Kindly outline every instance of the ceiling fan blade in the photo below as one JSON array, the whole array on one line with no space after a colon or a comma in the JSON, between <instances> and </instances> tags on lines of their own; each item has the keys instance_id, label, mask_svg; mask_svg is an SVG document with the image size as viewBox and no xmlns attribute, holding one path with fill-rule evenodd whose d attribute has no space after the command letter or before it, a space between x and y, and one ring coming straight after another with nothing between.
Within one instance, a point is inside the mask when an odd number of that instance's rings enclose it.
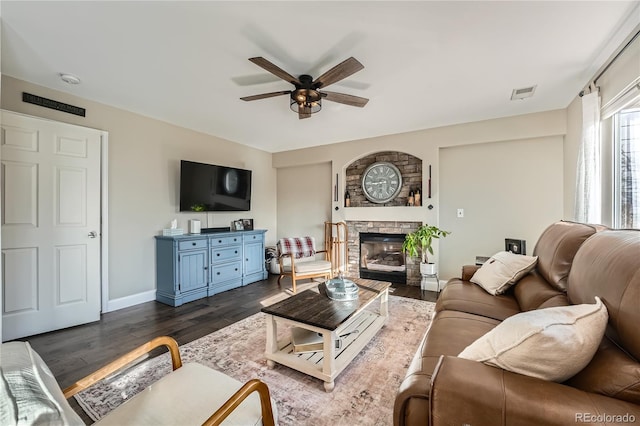
<instances>
[{"instance_id":1,"label":"ceiling fan blade","mask_svg":"<svg viewBox=\"0 0 640 426\"><path fill-rule=\"evenodd\" d=\"M299 79L293 76L280 68L271 62L262 57L254 57L249 59L250 61L266 70L280 78L295 85L300 85Z\"/></svg>"},{"instance_id":2,"label":"ceiling fan blade","mask_svg":"<svg viewBox=\"0 0 640 426\"><path fill-rule=\"evenodd\" d=\"M250 101L268 98L282 95L289 94L292 92L290 91L279 91L277 92L273 92L255 95L250 96L242 97L239 99L246 101Z\"/></svg>"},{"instance_id":3,"label":"ceiling fan blade","mask_svg":"<svg viewBox=\"0 0 640 426\"><path fill-rule=\"evenodd\" d=\"M337 65L320 76L313 82L315 88L319 88L324 87L337 82L363 69L364 67L359 61L352 57L351 57Z\"/></svg>"},{"instance_id":4,"label":"ceiling fan blade","mask_svg":"<svg viewBox=\"0 0 640 426\"><path fill-rule=\"evenodd\" d=\"M299 115L299 119L311 118L311 107L303 106L304 105L299 105L298 108Z\"/></svg>"},{"instance_id":5,"label":"ceiling fan blade","mask_svg":"<svg viewBox=\"0 0 640 426\"><path fill-rule=\"evenodd\" d=\"M326 100L344 104L357 107L363 107L368 103L369 99L347 94L331 92L324 91L320 93L323 95L323 99Z\"/></svg>"}]
</instances>

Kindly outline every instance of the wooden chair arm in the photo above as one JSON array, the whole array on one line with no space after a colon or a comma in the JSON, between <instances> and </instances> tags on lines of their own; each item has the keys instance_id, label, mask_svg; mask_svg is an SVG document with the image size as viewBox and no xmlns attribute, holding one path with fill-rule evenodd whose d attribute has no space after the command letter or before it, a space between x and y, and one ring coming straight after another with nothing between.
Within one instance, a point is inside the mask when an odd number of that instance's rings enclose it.
<instances>
[{"instance_id":1,"label":"wooden chair arm","mask_svg":"<svg viewBox=\"0 0 640 426\"><path fill-rule=\"evenodd\" d=\"M124 367L154 349L161 346L166 346L171 354L173 370L180 368L182 364L177 342L173 338L166 336L160 336L123 355L117 359L96 371L79 380L62 391L66 399L87 388Z\"/></svg>"},{"instance_id":2,"label":"wooden chair arm","mask_svg":"<svg viewBox=\"0 0 640 426\"><path fill-rule=\"evenodd\" d=\"M208 419L203 424L203 426L215 426L219 425L252 393L257 391L259 395L261 404L262 420L263 426L275 426L269 390L266 384L258 379L252 379L246 383L233 395Z\"/></svg>"}]
</instances>

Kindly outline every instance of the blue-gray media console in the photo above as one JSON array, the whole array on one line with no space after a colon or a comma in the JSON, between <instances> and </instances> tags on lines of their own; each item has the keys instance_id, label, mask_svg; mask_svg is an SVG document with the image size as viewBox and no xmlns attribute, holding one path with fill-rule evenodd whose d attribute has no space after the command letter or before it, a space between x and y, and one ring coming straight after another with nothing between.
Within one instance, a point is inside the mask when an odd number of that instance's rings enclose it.
<instances>
[{"instance_id":1,"label":"blue-gray media console","mask_svg":"<svg viewBox=\"0 0 640 426\"><path fill-rule=\"evenodd\" d=\"M266 230L219 232L199 235L193 234L174 236L156 236L156 277L157 287L156 300L172 306L179 306L185 303L265 279L269 276L265 266L265 256L264 236Z\"/></svg>"}]
</instances>

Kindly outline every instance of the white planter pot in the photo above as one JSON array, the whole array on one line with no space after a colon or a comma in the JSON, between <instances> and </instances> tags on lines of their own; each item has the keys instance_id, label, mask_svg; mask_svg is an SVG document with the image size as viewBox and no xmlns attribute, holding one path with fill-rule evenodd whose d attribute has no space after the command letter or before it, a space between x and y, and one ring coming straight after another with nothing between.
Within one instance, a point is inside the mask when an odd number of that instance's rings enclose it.
<instances>
[{"instance_id":1,"label":"white planter pot","mask_svg":"<svg viewBox=\"0 0 640 426\"><path fill-rule=\"evenodd\" d=\"M420 263L420 272L422 276L429 275L435 275L437 272L437 267L435 263Z\"/></svg>"}]
</instances>

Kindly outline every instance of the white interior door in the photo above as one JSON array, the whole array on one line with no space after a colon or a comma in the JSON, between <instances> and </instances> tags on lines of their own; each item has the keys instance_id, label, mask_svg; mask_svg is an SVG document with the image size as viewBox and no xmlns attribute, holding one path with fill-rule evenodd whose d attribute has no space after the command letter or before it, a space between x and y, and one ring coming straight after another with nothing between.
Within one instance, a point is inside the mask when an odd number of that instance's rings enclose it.
<instances>
[{"instance_id":1,"label":"white interior door","mask_svg":"<svg viewBox=\"0 0 640 426\"><path fill-rule=\"evenodd\" d=\"M100 316L100 131L21 115L2 110L1 158L3 295L2 300L2 340L9 340L98 320Z\"/></svg>"}]
</instances>

